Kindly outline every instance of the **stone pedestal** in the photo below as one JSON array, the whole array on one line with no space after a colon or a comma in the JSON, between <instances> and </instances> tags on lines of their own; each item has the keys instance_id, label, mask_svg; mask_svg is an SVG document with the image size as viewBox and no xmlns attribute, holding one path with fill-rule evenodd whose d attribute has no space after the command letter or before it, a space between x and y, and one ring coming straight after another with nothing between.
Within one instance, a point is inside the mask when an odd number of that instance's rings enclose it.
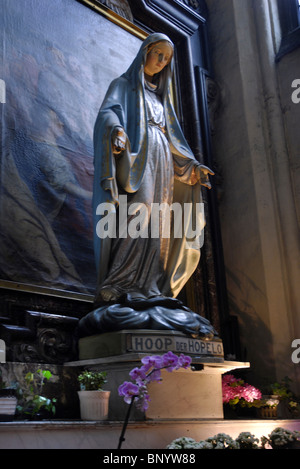
<instances>
[{"instance_id":1,"label":"stone pedestal","mask_svg":"<svg viewBox=\"0 0 300 469\"><path fill-rule=\"evenodd\" d=\"M181 369L170 373L165 370L162 371L162 383L151 383L148 387L151 400L149 407L146 413L146 418L151 419L209 419L213 418L218 419L223 419L222 387L221 383L222 369L209 367L204 366L201 371L194 371Z\"/></svg>"},{"instance_id":2,"label":"stone pedestal","mask_svg":"<svg viewBox=\"0 0 300 469\"><path fill-rule=\"evenodd\" d=\"M211 340L204 340L193 338L177 331L163 331L142 329L140 330L124 330L116 332L99 334L79 339L79 360L85 360L99 358L116 356L130 353L161 354L171 351L175 353L181 353L198 358L213 359L214 362L224 362L224 356L222 340L218 338Z\"/></svg>"},{"instance_id":3,"label":"stone pedestal","mask_svg":"<svg viewBox=\"0 0 300 469\"><path fill-rule=\"evenodd\" d=\"M192 357L191 369L186 370L182 369L171 372L162 369L162 383L153 382L149 384L148 388L151 401L146 413L141 412L134 407L130 419L135 421L149 419L155 420L178 419L223 419L222 390L221 380L224 373L237 368L249 367L249 363L224 361L222 341L218 338L209 341L207 340L194 339L184 334L174 331L129 330L119 332L107 333L80 339L79 344L79 361L66 363L70 366L75 366L97 371L107 371L109 377L105 388L111 391L109 414L109 420L124 420L128 406L118 394L118 387L125 381L130 381L129 373L134 367L141 366L141 358L148 355L161 354L171 351L175 353L183 353Z\"/></svg>"}]
</instances>

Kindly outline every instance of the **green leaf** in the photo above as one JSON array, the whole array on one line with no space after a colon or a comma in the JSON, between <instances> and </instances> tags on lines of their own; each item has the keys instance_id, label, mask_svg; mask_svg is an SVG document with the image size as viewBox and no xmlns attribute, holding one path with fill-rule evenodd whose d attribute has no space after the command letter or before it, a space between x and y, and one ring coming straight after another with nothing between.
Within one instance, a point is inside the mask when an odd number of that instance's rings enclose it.
<instances>
[{"instance_id":1,"label":"green leaf","mask_svg":"<svg viewBox=\"0 0 300 469\"><path fill-rule=\"evenodd\" d=\"M47 380L51 378L52 374L49 370L43 370L42 373L43 375Z\"/></svg>"}]
</instances>

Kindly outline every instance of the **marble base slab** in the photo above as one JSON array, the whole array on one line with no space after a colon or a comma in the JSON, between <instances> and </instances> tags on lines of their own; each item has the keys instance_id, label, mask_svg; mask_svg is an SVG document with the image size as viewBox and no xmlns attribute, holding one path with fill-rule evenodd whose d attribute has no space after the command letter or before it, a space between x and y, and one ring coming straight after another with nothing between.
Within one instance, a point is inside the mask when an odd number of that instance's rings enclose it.
<instances>
[{"instance_id":1,"label":"marble base slab","mask_svg":"<svg viewBox=\"0 0 300 469\"><path fill-rule=\"evenodd\" d=\"M77 461L73 461L70 452L68 456L68 463L73 465L73 462L78 464L80 457L78 450L96 450L95 455L95 465L102 462L100 450L116 450L120 436L123 422L71 421L61 421L30 422L0 422L0 449L10 450L19 449L62 449L77 450L73 452ZM129 422L124 439L122 450L163 450L175 439L183 436L192 438L198 441L211 437L218 433L225 433L236 439L240 432L249 432L260 438L267 435L278 426L294 431L300 431L300 420L256 420L252 419L244 420L199 420L174 421L170 420L164 421ZM94 462L93 458L89 452L89 464ZM19 461L14 452L13 461ZM86 462L86 457L84 453L82 463ZM19 453L24 460L24 452ZM248 457L248 451L243 453ZM220 462L218 457L216 463ZM19 460L22 466L23 461ZM196 463L192 466L197 467Z\"/></svg>"},{"instance_id":2,"label":"marble base slab","mask_svg":"<svg viewBox=\"0 0 300 469\"><path fill-rule=\"evenodd\" d=\"M191 370L180 369L170 373L162 369L162 382L149 383L148 388L151 401L148 410L144 413L133 406L130 417L131 421L181 419L223 419L222 388L222 374L234 369L247 368L251 365L247 362L231 362L223 360L218 362L213 357L203 358L195 356L192 360ZM133 352L116 356L82 360L65 364L69 366L74 366L95 371L107 371L107 378L106 389L111 391L109 407L109 420L123 420L127 412L128 406L118 394L118 387L125 381L130 380L129 373L133 368L141 365L140 359L146 354Z\"/></svg>"},{"instance_id":3,"label":"marble base slab","mask_svg":"<svg viewBox=\"0 0 300 469\"><path fill-rule=\"evenodd\" d=\"M223 409L222 396L221 373L209 373L206 371L177 370L170 373L164 370L162 372L162 383L149 383L148 388L151 401L145 416L149 419L193 419L215 418L220 419L224 418Z\"/></svg>"},{"instance_id":4,"label":"marble base slab","mask_svg":"<svg viewBox=\"0 0 300 469\"><path fill-rule=\"evenodd\" d=\"M162 354L171 351L175 353L182 353L194 357L211 358L219 362L224 360L224 354L222 340L218 338L211 340L201 340L176 331L168 331L148 330L143 329L139 330L124 330L116 332L106 333L86 337L79 339L79 360L93 359L114 356L131 353Z\"/></svg>"}]
</instances>

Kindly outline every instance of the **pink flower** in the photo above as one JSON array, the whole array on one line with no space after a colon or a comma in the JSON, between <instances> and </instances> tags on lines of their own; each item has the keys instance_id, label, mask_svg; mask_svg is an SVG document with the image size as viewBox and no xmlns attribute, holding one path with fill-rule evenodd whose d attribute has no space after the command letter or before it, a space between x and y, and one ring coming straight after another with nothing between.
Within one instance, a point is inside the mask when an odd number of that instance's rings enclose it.
<instances>
[{"instance_id":1,"label":"pink flower","mask_svg":"<svg viewBox=\"0 0 300 469\"><path fill-rule=\"evenodd\" d=\"M262 395L260 391L254 387L250 385L246 384L243 390L243 394L242 397L248 402L253 402L254 400L261 399Z\"/></svg>"},{"instance_id":2,"label":"pink flower","mask_svg":"<svg viewBox=\"0 0 300 469\"><path fill-rule=\"evenodd\" d=\"M240 381L236 379L238 378L233 377L235 376L234 375L228 374L229 375L224 375L222 378L222 383L224 384L228 384L237 383L235 382Z\"/></svg>"},{"instance_id":3,"label":"pink flower","mask_svg":"<svg viewBox=\"0 0 300 469\"><path fill-rule=\"evenodd\" d=\"M223 403L230 403L234 405L238 403L242 398L247 402L252 402L261 399L262 395L260 391L256 388L246 383L241 379L236 378L232 375L224 375L222 378L222 385Z\"/></svg>"}]
</instances>

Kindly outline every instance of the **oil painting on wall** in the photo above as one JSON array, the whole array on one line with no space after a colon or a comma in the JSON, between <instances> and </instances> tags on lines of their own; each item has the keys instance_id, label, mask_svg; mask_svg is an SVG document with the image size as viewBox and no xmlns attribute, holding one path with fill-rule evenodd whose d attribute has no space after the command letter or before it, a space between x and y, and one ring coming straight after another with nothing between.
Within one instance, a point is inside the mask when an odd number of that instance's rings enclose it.
<instances>
[{"instance_id":1,"label":"oil painting on wall","mask_svg":"<svg viewBox=\"0 0 300 469\"><path fill-rule=\"evenodd\" d=\"M91 205L93 173L93 128L99 107L110 82L126 70L139 48L141 40L137 37L76 0L23 0L16 2L1 0L0 13L0 77L6 87L5 102L0 102L1 118L0 230L0 279L4 281L84 294L92 295L96 284L92 232L92 210Z\"/></svg>"}]
</instances>

